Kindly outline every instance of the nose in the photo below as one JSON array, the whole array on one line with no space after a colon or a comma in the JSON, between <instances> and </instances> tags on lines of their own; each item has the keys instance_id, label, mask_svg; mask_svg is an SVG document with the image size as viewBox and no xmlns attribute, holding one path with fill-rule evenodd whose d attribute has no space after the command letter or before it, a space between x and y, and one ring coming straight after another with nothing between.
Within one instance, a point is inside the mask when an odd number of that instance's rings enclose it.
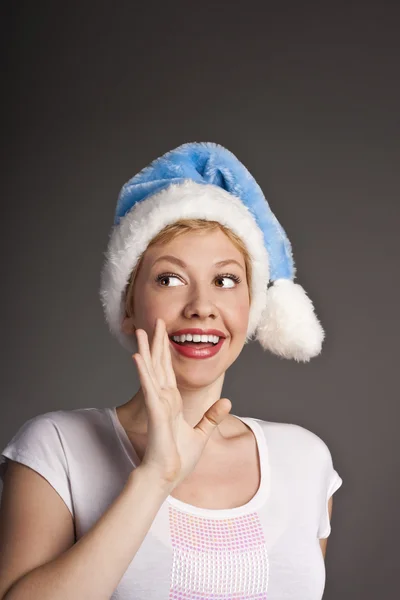
<instances>
[{"instance_id":1,"label":"nose","mask_svg":"<svg viewBox=\"0 0 400 600\"><path fill-rule=\"evenodd\" d=\"M191 319L196 316L200 319L204 320L210 317L213 319L217 318L218 314L218 310L212 297L212 292L208 289L207 291L204 287L198 286L193 289L184 307L184 313L185 317Z\"/></svg>"}]
</instances>

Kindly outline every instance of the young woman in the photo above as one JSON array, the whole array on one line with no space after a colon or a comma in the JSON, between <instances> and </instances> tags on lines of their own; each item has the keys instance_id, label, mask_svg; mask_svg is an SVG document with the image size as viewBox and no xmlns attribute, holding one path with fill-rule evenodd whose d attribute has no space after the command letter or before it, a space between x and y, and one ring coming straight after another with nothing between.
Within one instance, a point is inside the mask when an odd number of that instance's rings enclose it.
<instances>
[{"instance_id":1,"label":"young woman","mask_svg":"<svg viewBox=\"0 0 400 600\"><path fill-rule=\"evenodd\" d=\"M1 508L0 575L0 598L8 600L130 599L134 600L237 598L321 600L325 584L324 558L332 508L332 495L342 484L326 444L315 434L301 426L230 414L232 403L221 395L225 374L254 334L262 347L291 360L306 361L320 353L324 332L302 287L294 282L294 265L289 240L251 175L231 152L214 143L187 143L159 158L126 183L120 194L101 281L101 298L110 330L131 354L140 379L140 389L127 403L118 406L49 412L25 422L3 451L0 471L4 484ZM248 382L249 394L265 394Z\"/></svg>"}]
</instances>

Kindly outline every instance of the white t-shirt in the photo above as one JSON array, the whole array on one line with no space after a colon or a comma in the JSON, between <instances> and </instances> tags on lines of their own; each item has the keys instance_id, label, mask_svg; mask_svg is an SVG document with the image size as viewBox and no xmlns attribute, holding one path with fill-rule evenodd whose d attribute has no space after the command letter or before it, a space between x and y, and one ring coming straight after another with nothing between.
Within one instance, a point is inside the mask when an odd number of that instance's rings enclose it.
<instances>
[{"instance_id":1,"label":"white t-shirt","mask_svg":"<svg viewBox=\"0 0 400 600\"><path fill-rule=\"evenodd\" d=\"M325 584L325 564L318 540L331 534L327 500L342 485L342 480L333 467L331 453L323 440L302 426L235 416L251 428L256 438L260 458L261 482L258 491L247 504L231 509L207 509L196 507L169 496L163 503L139 549L112 595L112 600L205 600L216 599L321 600ZM0 478L4 476L7 458L23 463L40 473L60 495L73 516L78 540L97 521L122 490L129 474L140 462L116 413L115 407L51 411L24 422L0 456Z\"/></svg>"}]
</instances>

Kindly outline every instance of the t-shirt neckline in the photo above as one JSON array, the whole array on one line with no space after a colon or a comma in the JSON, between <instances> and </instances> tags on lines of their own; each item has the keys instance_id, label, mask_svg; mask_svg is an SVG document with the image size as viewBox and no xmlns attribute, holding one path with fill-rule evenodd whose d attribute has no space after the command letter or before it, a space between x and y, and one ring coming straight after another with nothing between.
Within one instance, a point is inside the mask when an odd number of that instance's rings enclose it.
<instances>
[{"instance_id":1,"label":"t-shirt neckline","mask_svg":"<svg viewBox=\"0 0 400 600\"><path fill-rule=\"evenodd\" d=\"M268 448L264 432L258 421L250 417L243 417L233 414L231 415L241 420L253 431L256 441L260 464L260 471L261 475L259 488L253 497L245 504L235 508L219 509L211 509L198 507L182 501L169 495L167 497L165 501L177 509L190 514L210 518L222 518L240 516L253 512L265 503L269 495L270 489L270 472L268 456ZM140 460L128 436L119 419L116 411L117 407L113 406L105 409L108 413L114 426L115 431L119 441L123 448L131 464L135 468L140 464Z\"/></svg>"}]
</instances>

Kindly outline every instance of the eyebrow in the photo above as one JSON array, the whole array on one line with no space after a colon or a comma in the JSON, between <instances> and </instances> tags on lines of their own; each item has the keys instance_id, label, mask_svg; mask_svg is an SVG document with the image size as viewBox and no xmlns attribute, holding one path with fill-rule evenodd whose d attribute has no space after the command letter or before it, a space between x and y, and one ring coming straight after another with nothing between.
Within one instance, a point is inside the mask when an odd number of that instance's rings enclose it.
<instances>
[{"instance_id":1,"label":"eyebrow","mask_svg":"<svg viewBox=\"0 0 400 600\"><path fill-rule=\"evenodd\" d=\"M187 268L187 267L186 263L182 260L172 255L163 255L154 261L153 266L158 262L162 260L167 260L171 262L175 263L183 268ZM227 259L214 263L214 266L220 267L224 266L228 264L234 263L239 266L242 270L244 270L242 265L236 260L232 258L233 259Z\"/></svg>"}]
</instances>

